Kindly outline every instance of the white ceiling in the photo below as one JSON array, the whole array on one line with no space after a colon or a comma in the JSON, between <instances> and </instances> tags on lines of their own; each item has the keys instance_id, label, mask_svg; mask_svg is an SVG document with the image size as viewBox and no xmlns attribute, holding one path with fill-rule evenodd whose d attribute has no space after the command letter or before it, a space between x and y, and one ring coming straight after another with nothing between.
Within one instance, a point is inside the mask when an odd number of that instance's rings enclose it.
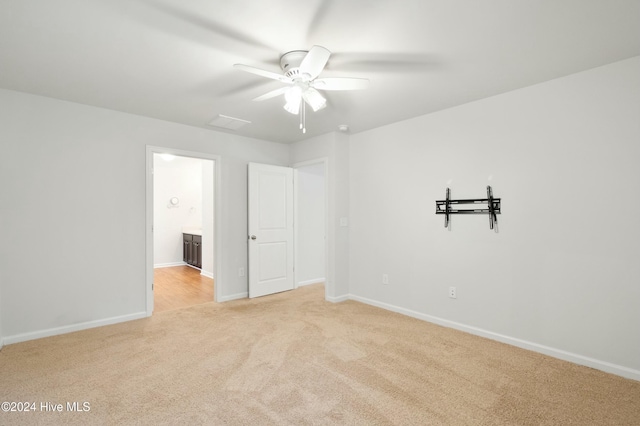
<instances>
[{"instance_id":1,"label":"white ceiling","mask_svg":"<svg viewBox=\"0 0 640 426\"><path fill-rule=\"evenodd\" d=\"M232 133L279 142L289 143L336 130L340 124L348 124L351 134L628 58L640 54L640 0L181 0L0 0L0 87L211 129L207 123L220 114L248 120L253 123ZM298 118L284 111L282 97L254 103L251 99L279 87L280 83L232 68L238 62L280 73L279 56L290 50L307 50L316 43L334 52L321 77L366 77L372 82L367 91L327 92L328 108L307 115L307 133L303 135L298 128Z\"/></svg>"}]
</instances>

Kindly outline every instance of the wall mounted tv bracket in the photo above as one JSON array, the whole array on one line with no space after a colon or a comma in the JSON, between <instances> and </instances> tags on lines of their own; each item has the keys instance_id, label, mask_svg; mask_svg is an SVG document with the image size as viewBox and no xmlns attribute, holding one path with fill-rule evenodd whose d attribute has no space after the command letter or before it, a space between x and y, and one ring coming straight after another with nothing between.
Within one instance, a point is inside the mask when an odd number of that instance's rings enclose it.
<instances>
[{"instance_id":1,"label":"wall mounted tv bracket","mask_svg":"<svg viewBox=\"0 0 640 426\"><path fill-rule=\"evenodd\" d=\"M453 214L488 214L489 218L489 223L490 229L497 228L497 217L496 215L501 213L501 199L493 197L491 186L487 186L487 199L470 199L450 200L450 189L446 188L446 200L436 200L436 214L445 214L445 227L449 227L450 215ZM476 205L479 204L486 204L488 208L451 208L452 204L456 207L468 204Z\"/></svg>"}]
</instances>

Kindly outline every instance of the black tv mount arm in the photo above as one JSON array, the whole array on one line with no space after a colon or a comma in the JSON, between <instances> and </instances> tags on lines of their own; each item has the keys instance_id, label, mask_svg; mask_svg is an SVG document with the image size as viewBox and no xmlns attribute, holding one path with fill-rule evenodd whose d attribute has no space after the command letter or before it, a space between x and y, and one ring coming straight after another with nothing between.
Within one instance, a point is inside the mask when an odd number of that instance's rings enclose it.
<instances>
[{"instance_id":1,"label":"black tv mount arm","mask_svg":"<svg viewBox=\"0 0 640 426\"><path fill-rule=\"evenodd\" d=\"M501 199L493 197L491 186L487 186L487 198L483 199L470 199L450 200L450 189L446 188L446 200L436 200L436 214L445 214L445 227L449 226L451 214L488 214L489 218L489 222L490 230L497 226L497 214L501 214ZM465 204L486 204L487 208L452 209L450 205L463 205Z\"/></svg>"}]
</instances>

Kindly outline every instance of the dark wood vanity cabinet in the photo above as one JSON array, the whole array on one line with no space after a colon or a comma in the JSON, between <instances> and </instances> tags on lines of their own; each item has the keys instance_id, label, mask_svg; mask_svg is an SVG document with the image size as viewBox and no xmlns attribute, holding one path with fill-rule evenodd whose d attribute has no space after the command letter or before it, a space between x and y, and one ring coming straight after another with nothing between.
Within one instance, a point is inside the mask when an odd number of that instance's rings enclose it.
<instances>
[{"instance_id":1,"label":"dark wood vanity cabinet","mask_svg":"<svg viewBox=\"0 0 640 426\"><path fill-rule=\"evenodd\" d=\"M202 239L201 235L183 234L183 261L188 264L195 267L201 268L202 264Z\"/></svg>"}]
</instances>

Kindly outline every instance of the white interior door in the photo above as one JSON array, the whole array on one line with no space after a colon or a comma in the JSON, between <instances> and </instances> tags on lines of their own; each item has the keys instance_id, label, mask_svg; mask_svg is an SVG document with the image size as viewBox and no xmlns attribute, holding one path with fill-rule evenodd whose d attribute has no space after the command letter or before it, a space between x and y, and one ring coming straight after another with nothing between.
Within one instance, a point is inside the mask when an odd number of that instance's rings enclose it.
<instances>
[{"instance_id":1,"label":"white interior door","mask_svg":"<svg viewBox=\"0 0 640 426\"><path fill-rule=\"evenodd\" d=\"M293 169L284 167L253 163L249 163L248 172L248 224L249 238L248 243L249 271L249 297L256 297L294 289L294 269L293 252L294 236Z\"/></svg>"}]
</instances>

